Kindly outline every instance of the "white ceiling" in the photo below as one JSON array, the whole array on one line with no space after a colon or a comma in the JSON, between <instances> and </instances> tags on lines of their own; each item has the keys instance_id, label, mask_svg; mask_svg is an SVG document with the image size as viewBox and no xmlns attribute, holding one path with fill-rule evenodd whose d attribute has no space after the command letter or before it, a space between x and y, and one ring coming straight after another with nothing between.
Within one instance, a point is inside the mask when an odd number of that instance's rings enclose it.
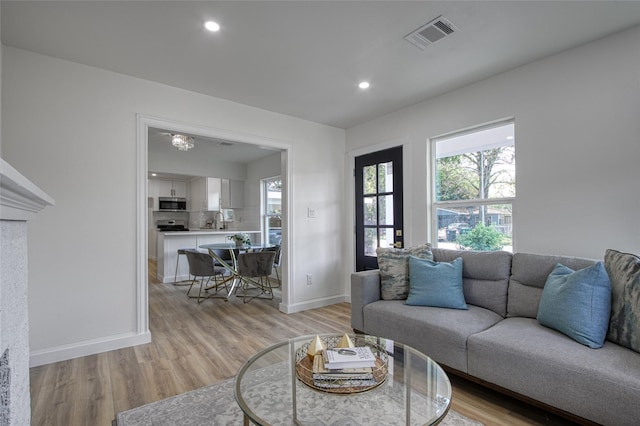
<instances>
[{"instance_id":1,"label":"white ceiling","mask_svg":"<svg viewBox=\"0 0 640 426\"><path fill-rule=\"evenodd\" d=\"M264 157L275 154L279 149L265 147L251 144L212 138L201 136L196 134L192 134L194 145L197 155L226 161L239 163L243 164L250 163ZM185 155L171 145L171 134L175 133L168 130L153 128L149 128L148 135L148 153L166 157ZM187 175L179 175L162 173L155 177L162 178L183 178ZM159 173L156 169L149 171Z\"/></svg>"},{"instance_id":2,"label":"white ceiling","mask_svg":"<svg viewBox=\"0 0 640 426\"><path fill-rule=\"evenodd\" d=\"M640 1L408 1L192 1L1 1L3 44L146 79L342 128L347 128L434 96L640 23ZM403 40L404 35L442 14L459 30L423 51ZM217 34L203 31L203 22L210 19L218 21L222 28ZM357 82L365 79L372 83L367 92L357 88Z\"/></svg>"}]
</instances>

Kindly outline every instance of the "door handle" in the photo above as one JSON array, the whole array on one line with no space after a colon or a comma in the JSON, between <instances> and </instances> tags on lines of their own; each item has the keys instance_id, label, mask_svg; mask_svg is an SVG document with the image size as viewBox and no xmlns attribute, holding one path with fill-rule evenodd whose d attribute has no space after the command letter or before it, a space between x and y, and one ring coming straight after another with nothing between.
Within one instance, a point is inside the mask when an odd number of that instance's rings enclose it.
<instances>
[{"instance_id":1,"label":"door handle","mask_svg":"<svg viewBox=\"0 0 640 426\"><path fill-rule=\"evenodd\" d=\"M402 236L403 232L401 229L397 229L395 232L395 237L399 240L394 243L394 247L397 248L402 248Z\"/></svg>"}]
</instances>

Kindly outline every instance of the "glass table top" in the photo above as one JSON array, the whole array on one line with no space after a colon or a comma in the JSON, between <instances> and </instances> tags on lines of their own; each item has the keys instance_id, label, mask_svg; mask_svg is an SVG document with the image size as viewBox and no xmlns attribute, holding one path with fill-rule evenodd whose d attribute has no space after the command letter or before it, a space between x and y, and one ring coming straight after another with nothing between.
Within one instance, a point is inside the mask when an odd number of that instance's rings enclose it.
<instances>
[{"instance_id":1,"label":"glass table top","mask_svg":"<svg viewBox=\"0 0 640 426\"><path fill-rule=\"evenodd\" d=\"M296 363L306 351L308 345L316 336L312 335L293 338L273 345L251 357L238 371L235 386L235 397L245 416L245 425L249 422L259 425L368 425L373 424L396 425L431 425L439 423L450 409L451 387L448 377L437 363L413 348L386 339L370 336L348 334L357 346L369 346L388 359L386 379L380 381L379 385L366 391L350 393L331 393L304 383L296 374ZM341 335L320 335L322 340L335 341Z\"/></svg>"},{"instance_id":2,"label":"glass table top","mask_svg":"<svg viewBox=\"0 0 640 426\"><path fill-rule=\"evenodd\" d=\"M212 248L213 249L230 249L251 250L255 250L267 248L272 248L275 246L272 244L267 244L253 243L249 245L245 244L239 246L232 242L228 243L218 243L202 244L197 247L204 249Z\"/></svg>"}]
</instances>

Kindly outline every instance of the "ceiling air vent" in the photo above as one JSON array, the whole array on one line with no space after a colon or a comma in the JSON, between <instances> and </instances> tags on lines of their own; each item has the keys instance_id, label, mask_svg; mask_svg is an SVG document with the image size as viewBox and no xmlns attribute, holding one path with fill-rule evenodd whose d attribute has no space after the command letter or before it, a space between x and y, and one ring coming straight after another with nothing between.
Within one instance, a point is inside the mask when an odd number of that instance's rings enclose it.
<instances>
[{"instance_id":1,"label":"ceiling air vent","mask_svg":"<svg viewBox=\"0 0 640 426\"><path fill-rule=\"evenodd\" d=\"M423 51L428 46L457 31L453 24L442 16L439 17L422 26L404 37L404 39L408 41Z\"/></svg>"}]
</instances>

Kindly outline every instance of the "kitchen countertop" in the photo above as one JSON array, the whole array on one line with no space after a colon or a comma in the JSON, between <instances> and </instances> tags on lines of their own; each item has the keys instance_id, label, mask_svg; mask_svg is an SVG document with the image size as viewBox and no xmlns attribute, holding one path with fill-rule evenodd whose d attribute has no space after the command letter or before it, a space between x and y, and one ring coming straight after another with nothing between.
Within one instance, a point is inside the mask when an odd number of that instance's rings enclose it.
<instances>
[{"instance_id":1,"label":"kitchen countertop","mask_svg":"<svg viewBox=\"0 0 640 426\"><path fill-rule=\"evenodd\" d=\"M166 235L209 235L213 234L220 235L229 235L237 233L245 233L250 234L259 233L262 231L256 230L229 230L199 229L191 229L188 231L158 231Z\"/></svg>"}]
</instances>

